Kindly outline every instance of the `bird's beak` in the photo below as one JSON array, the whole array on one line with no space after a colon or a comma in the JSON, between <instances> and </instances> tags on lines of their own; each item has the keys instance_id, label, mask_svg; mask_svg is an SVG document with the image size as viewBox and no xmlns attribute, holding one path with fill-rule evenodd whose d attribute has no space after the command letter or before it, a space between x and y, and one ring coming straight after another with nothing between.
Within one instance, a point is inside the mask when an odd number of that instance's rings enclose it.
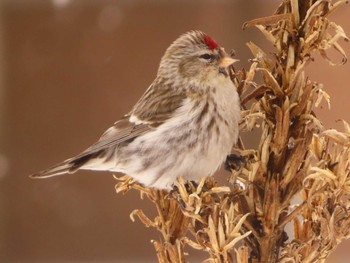
<instances>
[{"instance_id":1,"label":"bird's beak","mask_svg":"<svg viewBox=\"0 0 350 263\"><path fill-rule=\"evenodd\" d=\"M238 61L239 61L239 60L231 58L232 57L226 56L222 58L219 64L219 72L225 75L226 76L228 76L228 71L227 69L233 64Z\"/></svg>"},{"instance_id":2,"label":"bird's beak","mask_svg":"<svg viewBox=\"0 0 350 263\"><path fill-rule=\"evenodd\" d=\"M227 68L236 62L239 61L239 60L231 58L231 57L226 56L222 58L219 64L219 67L222 68Z\"/></svg>"}]
</instances>

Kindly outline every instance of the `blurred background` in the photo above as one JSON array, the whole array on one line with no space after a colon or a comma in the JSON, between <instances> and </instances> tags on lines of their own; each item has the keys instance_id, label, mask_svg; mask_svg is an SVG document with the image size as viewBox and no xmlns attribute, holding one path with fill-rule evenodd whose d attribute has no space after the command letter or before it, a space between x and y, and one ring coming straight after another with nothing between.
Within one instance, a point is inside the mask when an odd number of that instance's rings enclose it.
<instances>
[{"instance_id":1,"label":"blurred background","mask_svg":"<svg viewBox=\"0 0 350 263\"><path fill-rule=\"evenodd\" d=\"M159 61L165 50L180 34L192 29L200 29L212 36L228 51L234 49L241 62L236 67L249 67L248 60L251 56L245 43L250 40L264 47L270 46L256 29L240 30L243 22L258 17L270 15L279 4L280 0L199 0L168 0L0 0L0 262L156 262L156 257L150 239L158 239L160 235L153 230L145 228L139 221L132 223L128 216L134 208L142 208L149 216L154 214L153 207L134 192L124 195L115 193L115 180L110 173L85 172L44 180L30 180L26 175L39 171L78 153L95 141L109 126L131 108L155 77ZM331 67L316 55L315 60L308 68L309 78L323 83L332 100L331 111L325 107L317 112L327 127L339 127L335 120L342 118L350 122L349 84L344 78L349 75L350 65ZM349 8L347 5L333 17L350 34ZM344 242L328 262L348 262L349 253ZM245 134L244 139L248 145L257 139ZM350 54L349 45L345 43L345 50ZM335 60L340 60L340 56L335 55Z\"/></svg>"}]
</instances>

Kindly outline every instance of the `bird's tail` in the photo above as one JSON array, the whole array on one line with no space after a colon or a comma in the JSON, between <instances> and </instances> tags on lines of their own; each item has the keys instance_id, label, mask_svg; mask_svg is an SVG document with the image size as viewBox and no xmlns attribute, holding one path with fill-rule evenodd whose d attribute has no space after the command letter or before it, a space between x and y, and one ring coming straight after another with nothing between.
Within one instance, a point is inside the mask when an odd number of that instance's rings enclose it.
<instances>
[{"instance_id":1,"label":"bird's tail","mask_svg":"<svg viewBox=\"0 0 350 263\"><path fill-rule=\"evenodd\" d=\"M71 161L73 160L69 159L61 163L55 165L49 168L34 174L29 175L30 178L35 178L33 179L40 178L46 178L55 176L68 173L74 173L70 171L74 164L74 162L72 163Z\"/></svg>"},{"instance_id":2,"label":"bird's tail","mask_svg":"<svg viewBox=\"0 0 350 263\"><path fill-rule=\"evenodd\" d=\"M74 173L81 168L85 164L92 159L96 157L99 153L100 152L96 152L92 153L84 153L72 158L68 159L61 163L55 165L47 169L34 174L29 175L30 178L46 178L64 174L70 174Z\"/></svg>"}]
</instances>

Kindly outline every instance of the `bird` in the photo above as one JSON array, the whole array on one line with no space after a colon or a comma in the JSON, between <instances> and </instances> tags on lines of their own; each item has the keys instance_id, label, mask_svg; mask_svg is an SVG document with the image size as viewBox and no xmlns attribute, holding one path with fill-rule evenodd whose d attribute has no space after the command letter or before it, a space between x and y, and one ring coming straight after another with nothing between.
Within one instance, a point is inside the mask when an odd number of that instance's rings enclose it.
<instances>
[{"instance_id":1,"label":"bird","mask_svg":"<svg viewBox=\"0 0 350 263\"><path fill-rule=\"evenodd\" d=\"M221 166L237 141L239 134L240 110L240 102L236 87L230 77L230 68L237 60L228 55L223 47L219 46L215 40L205 33L199 30L193 30L179 36L166 50L160 62L156 77L129 113L125 115L111 127L104 132L98 141L79 154L40 172L30 175L31 178L46 178L63 174L72 174L79 170L87 170L117 172L126 174L144 186L150 188L171 190L180 175L184 180L197 182L203 178L210 176Z\"/></svg>"}]
</instances>

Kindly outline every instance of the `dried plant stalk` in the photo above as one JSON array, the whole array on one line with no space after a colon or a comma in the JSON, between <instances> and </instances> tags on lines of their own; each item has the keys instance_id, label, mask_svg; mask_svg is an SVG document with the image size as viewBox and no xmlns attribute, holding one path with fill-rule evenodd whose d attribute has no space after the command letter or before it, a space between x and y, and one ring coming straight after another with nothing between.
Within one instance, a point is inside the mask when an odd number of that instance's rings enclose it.
<instances>
[{"instance_id":1,"label":"dried plant stalk","mask_svg":"<svg viewBox=\"0 0 350 263\"><path fill-rule=\"evenodd\" d=\"M246 159L239 168L233 169L228 186L218 186L213 178L209 178L196 184L179 179L177 189L169 193L157 190L143 188L126 176L121 178L116 187L118 192L125 192L132 188L138 190L157 206L158 216L153 220L149 218L140 210L135 210L132 214L132 219L136 216L148 227L154 227L162 233L162 240L153 242L160 262L187 262L184 251L186 246L209 253L206 262L237 262L242 263L255 262L282 263L303 262L323 262L342 240L350 236L350 125L344 121L344 131L326 130L313 111L323 99L330 105L330 99L322 85L311 81L306 77L305 68L312 60L312 53L317 52L332 65L336 64L327 56L327 50L332 48L339 52L343 59L340 64L345 63L347 59L346 54L338 42L349 40L341 27L328 19L329 15L347 2L343 0L334 2L330 0L285 0L272 16L252 20L245 23L244 28L253 26L259 29L275 47L274 56L269 56L253 42L247 44L254 57L249 71L232 72L232 79L235 83L241 96L243 121L241 127L243 132L249 132L259 126L262 132L258 149L245 149L242 142L238 151ZM254 81L257 74L262 75L263 83L259 84ZM292 226L294 232L288 234L285 230L287 223Z\"/></svg>"}]
</instances>

